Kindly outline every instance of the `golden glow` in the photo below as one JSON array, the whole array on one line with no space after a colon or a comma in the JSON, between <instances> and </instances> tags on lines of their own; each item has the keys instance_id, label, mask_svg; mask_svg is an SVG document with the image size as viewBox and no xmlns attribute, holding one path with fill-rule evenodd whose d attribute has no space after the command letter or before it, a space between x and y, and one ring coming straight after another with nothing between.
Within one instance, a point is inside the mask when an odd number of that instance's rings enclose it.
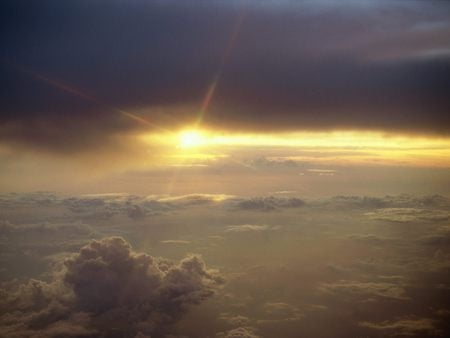
<instances>
[{"instance_id":1,"label":"golden glow","mask_svg":"<svg viewBox=\"0 0 450 338\"><path fill-rule=\"evenodd\" d=\"M202 130L185 130L174 136L169 134L157 133L143 135L142 138L148 143L169 145L175 145L186 148L199 146L212 147L234 146L249 147L300 147L310 149L340 149L345 148L357 150L358 149L424 149L428 148L433 149L443 149L447 150L450 146L450 139L446 138L400 135L386 133L376 132L338 131L334 132L312 132L252 134L214 132Z\"/></svg>"},{"instance_id":2,"label":"golden glow","mask_svg":"<svg viewBox=\"0 0 450 338\"><path fill-rule=\"evenodd\" d=\"M195 130L189 130L185 131L182 131L179 135L179 147L184 148L188 148L201 146L207 144L206 139L204 135L200 132Z\"/></svg>"},{"instance_id":3,"label":"golden glow","mask_svg":"<svg viewBox=\"0 0 450 338\"><path fill-rule=\"evenodd\" d=\"M176 135L157 133L143 135L143 139L146 143L163 146L170 149L166 155L173 158L198 159L206 159L211 160L226 156L232 156L233 152L244 151L248 149L266 151L282 150L284 152L292 152L291 157L300 160L332 161L337 164L352 164L350 163L426 166L450 167L450 138L429 137L413 135L405 135L376 132L348 131L317 132L265 133L229 133L205 130L185 130ZM202 156L196 151L200 146L202 150Z\"/></svg>"}]
</instances>

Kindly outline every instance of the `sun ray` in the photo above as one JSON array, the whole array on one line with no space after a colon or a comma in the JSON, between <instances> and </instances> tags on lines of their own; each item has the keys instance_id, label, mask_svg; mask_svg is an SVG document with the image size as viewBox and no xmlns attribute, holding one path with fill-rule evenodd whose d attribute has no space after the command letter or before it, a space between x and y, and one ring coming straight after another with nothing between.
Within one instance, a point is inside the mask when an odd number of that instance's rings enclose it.
<instances>
[{"instance_id":1,"label":"sun ray","mask_svg":"<svg viewBox=\"0 0 450 338\"><path fill-rule=\"evenodd\" d=\"M195 123L196 127L199 127L203 120L215 93L222 76L225 67L229 60L233 50L234 49L244 21L246 14L246 7L242 6L237 19L235 26L234 26L226 47L223 54L217 71L210 85L209 85L204 98L202 102L198 116Z\"/></svg>"},{"instance_id":2,"label":"sun ray","mask_svg":"<svg viewBox=\"0 0 450 338\"><path fill-rule=\"evenodd\" d=\"M129 112L110 104L105 102L97 97L93 95L89 94L73 85L37 72L27 69L15 63L9 61L3 60L4 62L8 64L15 69L35 79L45 83L61 91L66 92L83 99L94 103L109 110L113 111L142 124L144 124L154 129L164 132L171 133L173 134L174 132L157 124L153 123L142 117L134 113Z\"/></svg>"}]
</instances>

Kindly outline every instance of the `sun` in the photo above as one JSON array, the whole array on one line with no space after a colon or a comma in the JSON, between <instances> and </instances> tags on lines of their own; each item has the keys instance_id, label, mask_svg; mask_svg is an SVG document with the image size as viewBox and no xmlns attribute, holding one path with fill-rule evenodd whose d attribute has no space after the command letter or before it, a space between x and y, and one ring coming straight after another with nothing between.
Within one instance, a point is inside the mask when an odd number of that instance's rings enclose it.
<instances>
[{"instance_id":1,"label":"sun","mask_svg":"<svg viewBox=\"0 0 450 338\"><path fill-rule=\"evenodd\" d=\"M188 148L197 147L201 146L205 144L205 137L201 132L194 130L185 130L187 131L182 131L179 135L179 146L182 148Z\"/></svg>"}]
</instances>

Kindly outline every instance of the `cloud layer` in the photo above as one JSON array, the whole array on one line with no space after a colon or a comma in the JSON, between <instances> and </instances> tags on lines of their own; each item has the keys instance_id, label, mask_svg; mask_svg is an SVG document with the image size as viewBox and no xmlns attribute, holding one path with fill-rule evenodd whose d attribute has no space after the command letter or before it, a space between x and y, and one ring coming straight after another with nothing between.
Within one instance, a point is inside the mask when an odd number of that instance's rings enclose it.
<instances>
[{"instance_id":1,"label":"cloud layer","mask_svg":"<svg viewBox=\"0 0 450 338\"><path fill-rule=\"evenodd\" d=\"M42 192L27 194L0 194L0 336L5 337L198 337L371 337L389 336L408 337L447 337L449 332L449 257L450 229L448 222L449 198L437 195L426 196L400 195L379 197L367 196L338 196L331 198L293 198L302 202L300 206L292 207L291 198L256 196L252 198L219 195L139 196L124 194L106 194L65 196ZM256 202L275 208L241 208L241 202ZM129 217L129 207L143 210L139 217ZM201 257L220 272L208 268Z\"/></svg>"}]
</instances>

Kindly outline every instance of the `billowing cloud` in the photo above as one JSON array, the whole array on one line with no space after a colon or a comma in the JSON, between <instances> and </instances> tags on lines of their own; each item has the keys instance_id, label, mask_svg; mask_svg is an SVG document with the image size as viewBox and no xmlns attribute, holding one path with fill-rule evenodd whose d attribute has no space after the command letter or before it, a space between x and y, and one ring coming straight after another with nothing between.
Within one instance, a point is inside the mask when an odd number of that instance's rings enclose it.
<instances>
[{"instance_id":1,"label":"billowing cloud","mask_svg":"<svg viewBox=\"0 0 450 338\"><path fill-rule=\"evenodd\" d=\"M51 283L35 280L19 286L15 292L4 291L0 321L2 335L12 337L38 336L43 337L86 337L99 334L104 337L134 337L138 335L162 335L180 318L190 305L197 304L211 296L218 285L223 282L218 272L207 269L204 262L199 256L191 255L176 263L133 252L128 243L119 237L111 237L98 241L93 241L81 249L78 254L65 261L65 270L57 274Z\"/></svg>"}]
</instances>

